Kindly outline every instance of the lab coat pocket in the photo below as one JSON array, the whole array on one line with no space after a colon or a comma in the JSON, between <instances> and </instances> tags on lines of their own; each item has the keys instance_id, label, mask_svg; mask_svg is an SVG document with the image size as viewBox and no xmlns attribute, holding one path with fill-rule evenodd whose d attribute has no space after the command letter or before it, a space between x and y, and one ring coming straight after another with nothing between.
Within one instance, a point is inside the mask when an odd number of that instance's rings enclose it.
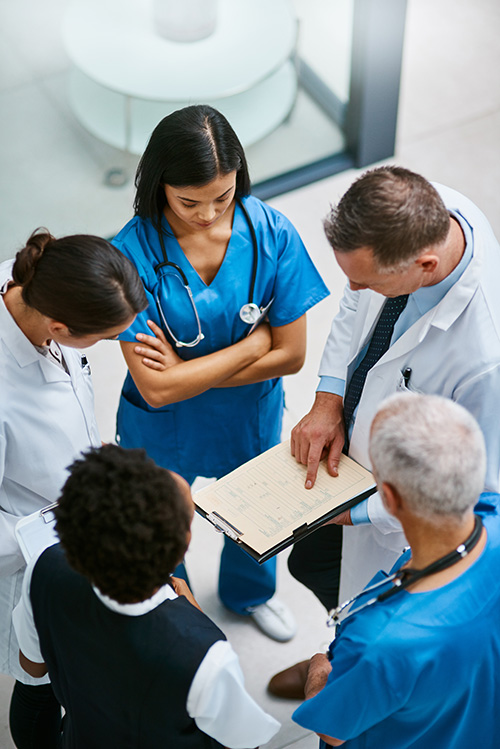
<instances>
[{"instance_id":1,"label":"lab coat pocket","mask_svg":"<svg viewBox=\"0 0 500 749\"><path fill-rule=\"evenodd\" d=\"M413 375L411 368L406 368L401 372L399 373L396 388L397 392L418 394L422 394L422 391L415 387L412 379Z\"/></svg>"},{"instance_id":2,"label":"lab coat pocket","mask_svg":"<svg viewBox=\"0 0 500 749\"><path fill-rule=\"evenodd\" d=\"M150 457L159 465L177 471L178 455L176 421L174 412L167 409L157 409L147 410L134 404L122 393L120 400L117 417L117 441L123 448L144 448Z\"/></svg>"},{"instance_id":3,"label":"lab coat pocket","mask_svg":"<svg viewBox=\"0 0 500 749\"><path fill-rule=\"evenodd\" d=\"M281 377L273 382L271 389L258 400L258 427L260 447L260 452L264 451L277 444L281 441L281 436L283 416L284 400L283 386Z\"/></svg>"}]
</instances>

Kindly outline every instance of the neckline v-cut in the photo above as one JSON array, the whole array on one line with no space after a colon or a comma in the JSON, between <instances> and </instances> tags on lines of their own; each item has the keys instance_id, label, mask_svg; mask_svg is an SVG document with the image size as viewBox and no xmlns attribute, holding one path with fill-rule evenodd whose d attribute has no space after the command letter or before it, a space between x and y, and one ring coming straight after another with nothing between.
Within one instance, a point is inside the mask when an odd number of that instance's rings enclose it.
<instances>
[{"instance_id":1,"label":"neckline v-cut","mask_svg":"<svg viewBox=\"0 0 500 749\"><path fill-rule=\"evenodd\" d=\"M227 266L230 253L232 254L232 248L235 231L235 224L238 216L238 222L240 219L241 209L236 200L235 203L231 228L231 233L221 262L212 280L208 284L204 279L188 257L184 251L175 235L169 222L165 215L163 214L162 220L166 225L168 229L168 236L174 240L175 246L179 254L178 261L173 260L182 267L181 262L183 259L188 268L183 268L184 271L189 270L200 283L206 288L210 288L219 277L223 268ZM169 257L170 262L173 259Z\"/></svg>"}]
</instances>

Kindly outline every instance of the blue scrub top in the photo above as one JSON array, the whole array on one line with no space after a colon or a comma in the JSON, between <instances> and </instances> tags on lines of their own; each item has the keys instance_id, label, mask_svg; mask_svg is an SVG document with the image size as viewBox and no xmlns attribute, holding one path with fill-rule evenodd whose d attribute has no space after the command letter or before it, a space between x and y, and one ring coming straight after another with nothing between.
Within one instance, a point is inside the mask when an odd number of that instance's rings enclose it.
<instances>
[{"instance_id":1,"label":"blue scrub top","mask_svg":"<svg viewBox=\"0 0 500 749\"><path fill-rule=\"evenodd\" d=\"M500 595L500 520L497 514L485 514L483 519L488 535L486 547L470 568L458 578L437 590L421 593L402 592L382 603L377 603L346 620L331 647L332 670L324 689L293 712L293 719L305 728L346 741L345 749L438 749L462 749L467 746L491 749L498 746L498 720L496 707L500 704Z\"/></svg>"},{"instance_id":2,"label":"blue scrub top","mask_svg":"<svg viewBox=\"0 0 500 749\"><path fill-rule=\"evenodd\" d=\"M118 437L124 447L144 447L157 463L177 472L190 480L197 476L222 476L278 442L281 434L283 395L281 378L233 388L213 388L193 398L158 409L152 408L142 399L129 373L123 388L118 415ZM274 298L267 316L272 327L276 327L292 323L329 293L292 224L280 213L250 195L242 200L253 224L259 253L253 302L264 307ZM230 241L223 261L216 276L209 285L202 280L185 255L166 221L163 217L164 242L169 260L182 268L190 285L205 338L193 348L181 347L174 350L185 360L205 355L236 343L245 336L249 328L239 317L240 308L249 301L253 261L253 248L250 231L241 208L236 204ZM121 340L134 341L137 332L151 333L146 321L151 319L163 328L155 299L159 293L164 316L178 340L191 341L197 336L197 325L187 293L175 268L161 269L162 283L154 269L163 259L157 232L150 221L135 216L112 241L135 265L144 284L149 306L121 336Z\"/></svg>"}]
</instances>

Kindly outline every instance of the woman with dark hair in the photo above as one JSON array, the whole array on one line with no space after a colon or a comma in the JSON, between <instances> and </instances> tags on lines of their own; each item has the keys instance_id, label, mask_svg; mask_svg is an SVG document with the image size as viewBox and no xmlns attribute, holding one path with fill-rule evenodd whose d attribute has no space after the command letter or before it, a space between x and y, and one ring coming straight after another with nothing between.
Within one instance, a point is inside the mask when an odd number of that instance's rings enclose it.
<instances>
[{"instance_id":1,"label":"woman with dark hair","mask_svg":"<svg viewBox=\"0 0 500 749\"><path fill-rule=\"evenodd\" d=\"M19 518L41 509L56 500L67 475L67 467L83 450L100 444L95 416L90 369L86 359L77 349L88 347L104 338L115 338L134 321L136 314L147 306L144 291L134 266L117 249L101 238L83 235L55 239L44 229L33 234L15 259L0 264L0 646L1 670L16 679L11 706L11 732L18 749L43 749L56 747L60 721L60 708L46 678L32 679L20 668L18 644L11 623L12 611L19 598L25 563L15 535L15 527Z\"/></svg>"},{"instance_id":2,"label":"woman with dark hair","mask_svg":"<svg viewBox=\"0 0 500 749\"><path fill-rule=\"evenodd\" d=\"M122 337L122 347L129 370L120 399L117 430L122 447L144 447L157 463L180 474L191 483L197 476L221 477L280 441L283 406L282 375L297 372L304 362L306 342L306 311L329 294L295 229L283 215L250 195L250 181L243 147L225 117L208 105L189 106L164 118L153 132L136 174L135 216L114 239L114 244L135 263L143 282L149 302L149 308ZM219 594L226 607L239 614L248 615L270 636L285 641L295 634L291 614L273 596L275 589L275 559L260 566L229 541L225 543L221 559Z\"/></svg>"}]
</instances>

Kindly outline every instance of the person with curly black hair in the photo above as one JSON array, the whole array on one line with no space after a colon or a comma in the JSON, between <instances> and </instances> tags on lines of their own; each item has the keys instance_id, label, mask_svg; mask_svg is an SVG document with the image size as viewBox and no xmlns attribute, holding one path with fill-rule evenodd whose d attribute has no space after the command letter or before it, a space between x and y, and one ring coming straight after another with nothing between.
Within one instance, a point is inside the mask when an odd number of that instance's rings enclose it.
<instances>
[{"instance_id":1,"label":"person with curly black hair","mask_svg":"<svg viewBox=\"0 0 500 749\"><path fill-rule=\"evenodd\" d=\"M71 466L55 514L60 543L49 547L28 564L21 600L13 615L20 648L20 663L28 673L38 676L48 670L56 696L67 711L62 726L62 747L86 748L139 746L143 749L171 746L178 748L253 747L269 741L280 725L260 708L246 692L237 657L220 629L201 611L185 581L170 576L189 546L194 506L187 481L154 463L142 449L126 450L113 444L91 449Z\"/></svg>"}]
</instances>

